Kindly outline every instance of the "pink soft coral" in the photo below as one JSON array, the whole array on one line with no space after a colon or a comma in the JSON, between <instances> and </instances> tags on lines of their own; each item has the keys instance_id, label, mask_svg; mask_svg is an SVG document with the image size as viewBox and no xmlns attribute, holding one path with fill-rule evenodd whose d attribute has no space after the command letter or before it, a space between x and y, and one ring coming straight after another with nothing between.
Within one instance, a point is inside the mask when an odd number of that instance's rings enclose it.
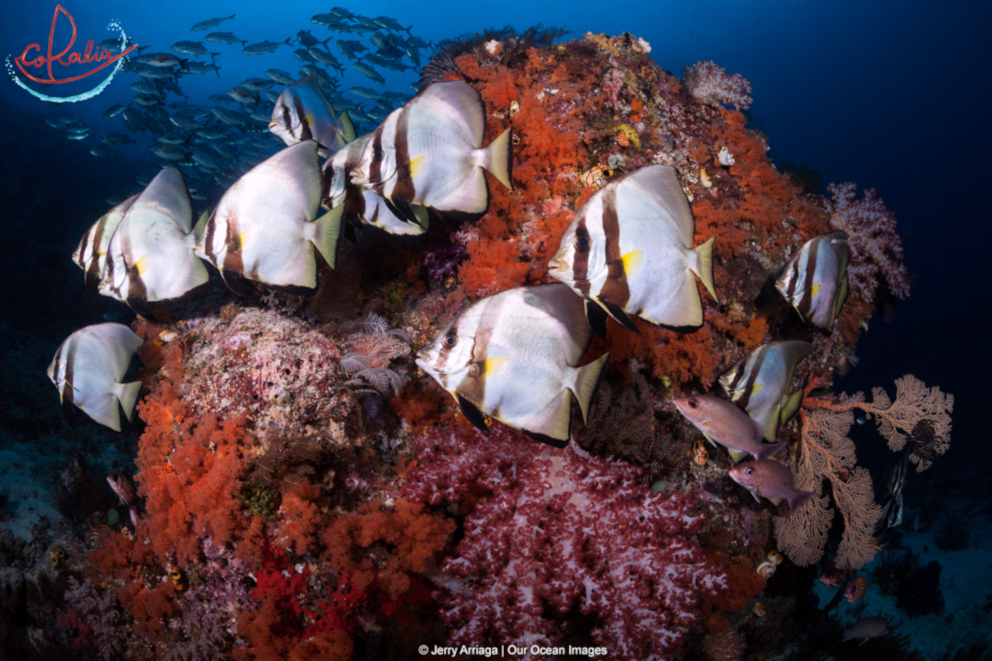
<instances>
[{"instance_id":1,"label":"pink soft coral","mask_svg":"<svg viewBox=\"0 0 992 661\"><path fill-rule=\"evenodd\" d=\"M543 615L552 608L565 616L575 607L584 614L596 614L603 624L591 631L591 638L617 658L649 658L673 650L681 644L684 628L700 619L698 600L703 595L715 596L727 588L727 576L708 560L692 538L704 521L684 494L657 495L636 480L642 473L637 467L588 455L574 443L562 451L541 445L501 425L486 439L476 432L430 430L414 441L422 450L419 464L412 472L408 492L410 498L433 504L457 500L481 490L489 492L464 521L465 535L436 578L453 592L442 617L452 629L451 644L513 643L521 646L558 644L556 624Z\"/></svg>"}]
</instances>

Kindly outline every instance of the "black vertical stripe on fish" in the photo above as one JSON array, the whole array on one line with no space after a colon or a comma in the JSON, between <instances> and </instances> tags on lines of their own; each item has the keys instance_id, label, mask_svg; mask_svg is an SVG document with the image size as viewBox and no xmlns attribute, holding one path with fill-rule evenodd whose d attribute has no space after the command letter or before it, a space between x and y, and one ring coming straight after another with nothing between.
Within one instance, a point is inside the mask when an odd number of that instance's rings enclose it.
<instances>
[{"instance_id":1,"label":"black vertical stripe on fish","mask_svg":"<svg viewBox=\"0 0 992 661\"><path fill-rule=\"evenodd\" d=\"M435 368L439 374L443 375L447 362L450 357L450 352L453 347L447 347L442 340L438 353L437 359L435 364ZM445 336L451 336L458 337L458 328L462 317L458 316L455 320L448 332ZM444 386L447 390L447 384L443 383Z\"/></svg>"},{"instance_id":2,"label":"black vertical stripe on fish","mask_svg":"<svg viewBox=\"0 0 992 661\"><path fill-rule=\"evenodd\" d=\"M746 383L741 395L735 402L740 406L746 410L755 384L760 373L763 362L767 351L758 350L754 356L754 362L748 375ZM747 361L742 368L747 369ZM739 378L734 380L739 381Z\"/></svg>"},{"instance_id":3,"label":"black vertical stripe on fish","mask_svg":"<svg viewBox=\"0 0 992 661\"><path fill-rule=\"evenodd\" d=\"M408 139L409 133L409 107L405 105L398 115L394 140L396 164L396 179L390 197L396 200L402 200L408 202L415 200L416 192L412 179Z\"/></svg>"},{"instance_id":4,"label":"black vertical stripe on fish","mask_svg":"<svg viewBox=\"0 0 992 661\"><path fill-rule=\"evenodd\" d=\"M479 318L478 326L475 331L474 343L468 376L462 380L457 389L457 393L479 406L485 406L486 379L486 363L489 358L488 353L488 347L494 331L502 317L503 297L493 297L485 306Z\"/></svg>"},{"instance_id":5,"label":"black vertical stripe on fish","mask_svg":"<svg viewBox=\"0 0 992 661\"><path fill-rule=\"evenodd\" d=\"M584 214L580 215L576 229L575 237L573 273L573 278L576 287L584 297L588 297L590 290L590 283L588 279L588 264L590 248L590 239L586 223L586 219ZM585 240L585 249L580 249L579 242Z\"/></svg>"},{"instance_id":6,"label":"black vertical stripe on fish","mask_svg":"<svg viewBox=\"0 0 992 661\"><path fill-rule=\"evenodd\" d=\"M226 223L225 251L222 269L244 275L244 263L242 251L242 245L237 223L237 217L232 214L227 216Z\"/></svg>"},{"instance_id":7,"label":"black vertical stripe on fish","mask_svg":"<svg viewBox=\"0 0 992 661\"><path fill-rule=\"evenodd\" d=\"M300 141L312 140L314 139L311 127L309 123L306 119L307 114L301 99L296 95L294 94L292 99L295 110L300 121ZM321 145L325 147L327 145Z\"/></svg>"},{"instance_id":8,"label":"black vertical stripe on fish","mask_svg":"<svg viewBox=\"0 0 992 661\"><path fill-rule=\"evenodd\" d=\"M630 293L621 252L619 235L620 231L616 203L616 187L608 187L603 190L602 209L602 224L605 240L605 255L608 274L606 280L597 296L617 318L614 310L619 309L622 316L626 317L622 310L629 301ZM630 327L634 326L629 320L623 325Z\"/></svg>"},{"instance_id":9,"label":"black vertical stripe on fish","mask_svg":"<svg viewBox=\"0 0 992 661\"><path fill-rule=\"evenodd\" d=\"M808 319L813 300L814 275L816 271L818 250L821 239L818 237L809 244L807 255L807 261L805 277L805 285L800 302L797 309L804 319ZM797 262L797 271L800 265Z\"/></svg>"},{"instance_id":10,"label":"black vertical stripe on fish","mask_svg":"<svg viewBox=\"0 0 992 661\"><path fill-rule=\"evenodd\" d=\"M384 125L380 124L374 132L371 141L372 145L371 160L368 179L370 183L369 188L378 195L383 196L383 190L384 182L381 181L382 149L382 137Z\"/></svg>"},{"instance_id":11,"label":"black vertical stripe on fish","mask_svg":"<svg viewBox=\"0 0 992 661\"><path fill-rule=\"evenodd\" d=\"M68 343L65 359L65 372L62 396L63 406L71 408L74 403L73 385L72 384L74 376L74 365L76 354L77 344L76 340ZM59 355L56 359L58 360L61 356L62 351L60 348ZM57 369L58 363L55 364Z\"/></svg>"}]
</instances>

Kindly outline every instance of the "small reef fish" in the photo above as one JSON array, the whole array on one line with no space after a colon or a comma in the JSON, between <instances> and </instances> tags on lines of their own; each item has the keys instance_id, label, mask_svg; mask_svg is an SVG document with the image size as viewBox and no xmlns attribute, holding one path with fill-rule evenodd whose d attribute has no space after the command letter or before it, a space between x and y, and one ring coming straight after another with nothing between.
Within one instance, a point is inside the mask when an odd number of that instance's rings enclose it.
<instances>
[{"instance_id":1,"label":"small reef fish","mask_svg":"<svg viewBox=\"0 0 992 661\"><path fill-rule=\"evenodd\" d=\"M204 55L211 55L212 61L215 60L216 55L222 54L208 51L208 49L203 46L202 42L186 41L180 41L172 45L172 50L184 54L186 54L198 57Z\"/></svg>"},{"instance_id":2,"label":"small reef fish","mask_svg":"<svg viewBox=\"0 0 992 661\"><path fill-rule=\"evenodd\" d=\"M121 504L125 506L129 506L134 505L137 501L137 495L135 485L131 476L122 471L118 471L107 476L107 482L118 497Z\"/></svg>"},{"instance_id":3,"label":"small reef fish","mask_svg":"<svg viewBox=\"0 0 992 661\"><path fill-rule=\"evenodd\" d=\"M885 636L891 632L886 619L879 616L864 617L845 629L843 636L843 641L858 639L861 641L858 645L862 645L869 639Z\"/></svg>"},{"instance_id":4,"label":"small reef fish","mask_svg":"<svg viewBox=\"0 0 992 661\"><path fill-rule=\"evenodd\" d=\"M243 54L248 55L256 55L273 53L280 45L290 45L290 39L288 38L282 42L277 42L265 41L249 45L243 48Z\"/></svg>"},{"instance_id":5,"label":"small reef fish","mask_svg":"<svg viewBox=\"0 0 992 661\"><path fill-rule=\"evenodd\" d=\"M265 72L266 76L277 83L285 85L294 85L297 81L292 76L292 75L284 71L277 69L270 69Z\"/></svg>"},{"instance_id":6,"label":"small reef fish","mask_svg":"<svg viewBox=\"0 0 992 661\"><path fill-rule=\"evenodd\" d=\"M589 305L590 321L599 336L605 336L605 318L599 308L629 329L637 331L628 313L651 322L681 329L696 329L703 324L702 304L693 274L699 277L713 298L717 300L713 278L712 253L714 237L693 249L694 221L688 201L672 167L652 164L610 183L587 200L562 238L559 249L549 263L550 275L597 305Z\"/></svg>"},{"instance_id":7,"label":"small reef fish","mask_svg":"<svg viewBox=\"0 0 992 661\"><path fill-rule=\"evenodd\" d=\"M196 241L192 228L192 203L187 188L179 171L172 167L160 171L131 204L118 225L108 247L105 274L99 286L100 293L125 302L136 312L149 313L151 303L177 299L209 282L209 274L205 266L193 253Z\"/></svg>"},{"instance_id":8,"label":"small reef fish","mask_svg":"<svg viewBox=\"0 0 992 661\"><path fill-rule=\"evenodd\" d=\"M310 75L287 87L280 95L272 111L269 131L283 140L287 146L303 141L312 140L318 144L318 153L324 157L328 157L347 143L347 133L350 122L344 114L338 120L335 110L322 91L315 76Z\"/></svg>"},{"instance_id":9,"label":"small reef fish","mask_svg":"<svg viewBox=\"0 0 992 661\"><path fill-rule=\"evenodd\" d=\"M674 399L673 402L679 412L714 445L719 444L728 449L734 462L740 462L748 453L756 459L765 459L774 455L787 446L786 442L770 444L763 444L763 431L760 425L733 403L710 395L693 395Z\"/></svg>"},{"instance_id":10,"label":"small reef fish","mask_svg":"<svg viewBox=\"0 0 992 661\"><path fill-rule=\"evenodd\" d=\"M323 186L316 141L308 140L285 148L249 171L229 188L207 221L196 253L218 267L226 284L238 295L248 295L252 290L244 280L253 280L275 288L298 293L313 293L317 283L317 265L312 245L316 247L330 267L335 267L338 238L344 208L339 206L317 220Z\"/></svg>"},{"instance_id":11,"label":"small reef fish","mask_svg":"<svg viewBox=\"0 0 992 661\"><path fill-rule=\"evenodd\" d=\"M787 393L795 366L815 349L813 345L802 341L780 341L766 344L754 350L719 377L719 382L732 401L746 410L748 414L762 426L765 440L773 442L777 435L778 427L788 421L798 411L802 397L802 391Z\"/></svg>"},{"instance_id":12,"label":"small reef fish","mask_svg":"<svg viewBox=\"0 0 992 661\"><path fill-rule=\"evenodd\" d=\"M377 194L407 208L404 214L412 218L411 205L431 207L446 215L479 218L488 208L489 196L483 169L488 170L505 186L511 189L511 129L507 129L487 147L482 148L485 125L485 109L479 92L463 81L434 83L402 107L392 112L373 133L363 152L361 160L352 178L353 183L367 187Z\"/></svg>"},{"instance_id":13,"label":"small reef fish","mask_svg":"<svg viewBox=\"0 0 992 661\"><path fill-rule=\"evenodd\" d=\"M906 448L902 453L901 457L890 474L887 484L887 491L882 503L882 517L880 521L877 536L884 532L896 528L902 524L904 512L903 491L908 470L909 456L912 452L912 444L907 444Z\"/></svg>"},{"instance_id":14,"label":"small reef fish","mask_svg":"<svg viewBox=\"0 0 992 661\"><path fill-rule=\"evenodd\" d=\"M232 14L231 16L219 18L215 18L200 22L194 25L191 29L191 31L200 31L216 27L226 20L230 20L234 18L236 14Z\"/></svg>"},{"instance_id":15,"label":"small reef fish","mask_svg":"<svg viewBox=\"0 0 992 661\"><path fill-rule=\"evenodd\" d=\"M819 329L829 336L848 296L848 283L847 268L850 257L848 234L839 230L815 237L803 245L790 259L781 276L776 282L776 288L797 311L806 323Z\"/></svg>"},{"instance_id":16,"label":"small reef fish","mask_svg":"<svg viewBox=\"0 0 992 661\"><path fill-rule=\"evenodd\" d=\"M729 474L734 481L751 492L755 499L760 503L760 496L769 499L777 506L784 500L788 501L790 508L790 515L794 513L804 504L817 495L812 492L796 490L794 484L794 476L791 470L783 464L773 459L763 459L743 463L730 469Z\"/></svg>"},{"instance_id":17,"label":"small reef fish","mask_svg":"<svg viewBox=\"0 0 992 661\"><path fill-rule=\"evenodd\" d=\"M72 255L72 259L84 272L85 283L91 294L96 294L100 283L104 276L107 254L112 236L129 208L137 198L137 194L118 203L92 225L82 237L77 248Z\"/></svg>"},{"instance_id":18,"label":"small reef fish","mask_svg":"<svg viewBox=\"0 0 992 661\"><path fill-rule=\"evenodd\" d=\"M353 184L349 181L351 173L357 165L365 145L370 137L369 133L350 142L327 160L324 166L325 179L330 182L324 206L329 209L345 204L347 213L355 216L363 223L377 227L389 233L399 235L418 235L427 232L429 218L428 210L423 207L414 207L414 215L418 218L417 222L412 222L398 214L392 203L367 188Z\"/></svg>"},{"instance_id":19,"label":"small reef fish","mask_svg":"<svg viewBox=\"0 0 992 661\"><path fill-rule=\"evenodd\" d=\"M528 287L518 287L484 298L464 310L426 347L417 354L416 364L453 396L468 419L480 429L487 430L485 414L523 431L536 440L561 448L566 446L570 437L571 395L576 395L585 421L609 353L582 367L577 366L593 335L585 319L583 301L562 284L553 283Z\"/></svg>"},{"instance_id":20,"label":"small reef fish","mask_svg":"<svg viewBox=\"0 0 992 661\"><path fill-rule=\"evenodd\" d=\"M385 79L371 66L363 62L355 61L351 63L355 69L367 77L381 84L385 85Z\"/></svg>"},{"instance_id":21,"label":"small reef fish","mask_svg":"<svg viewBox=\"0 0 992 661\"><path fill-rule=\"evenodd\" d=\"M125 325L109 322L85 327L73 333L60 345L47 371L49 377L58 389L63 406L75 405L95 421L116 431L120 431L120 406L130 421L140 392L141 382L120 383L128 370L132 358L142 344L142 340Z\"/></svg>"}]
</instances>

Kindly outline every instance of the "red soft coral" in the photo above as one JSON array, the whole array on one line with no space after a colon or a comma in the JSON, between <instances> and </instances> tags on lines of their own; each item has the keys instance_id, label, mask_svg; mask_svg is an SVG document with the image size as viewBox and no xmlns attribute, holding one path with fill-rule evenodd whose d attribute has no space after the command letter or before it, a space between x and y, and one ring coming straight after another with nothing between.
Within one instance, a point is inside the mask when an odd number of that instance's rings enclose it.
<instances>
[{"instance_id":1,"label":"red soft coral","mask_svg":"<svg viewBox=\"0 0 992 661\"><path fill-rule=\"evenodd\" d=\"M539 445L514 430L499 425L485 439L478 432L460 433L433 430L414 439L422 460L412 472L408 496L432 504L455 500L473 490L490 491L464 520L465 535L436 579L452 591L442 617L451 628L450 644L506 643L549 646L559 642L559 627L545 615L552 610L564 618L575 609L601 623L590 632L593 641L608 648L613 656L624 659L663 654L680 646L685 627L700 619L698 600L704 594L715 596L727 587L726 576L708 560L693 539L703 521L684 494L656 495L636 480L642 471L632 466L587 455L573 443L563 451Z\"/></svg>"}]
</instances>

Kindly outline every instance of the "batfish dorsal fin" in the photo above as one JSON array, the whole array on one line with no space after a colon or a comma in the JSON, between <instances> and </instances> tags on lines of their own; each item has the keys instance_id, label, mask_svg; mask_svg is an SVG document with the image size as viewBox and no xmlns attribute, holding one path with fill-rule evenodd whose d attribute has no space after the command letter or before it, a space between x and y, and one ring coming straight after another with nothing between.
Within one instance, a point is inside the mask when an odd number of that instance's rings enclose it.
<instances>
[{"instance_id":1,"label":"batfish dorsal fin","mask_svg":"<svg viewBox=\"0 0 992 661\"><path fill-rule=\"evenodd\" d=\"M466 418L476 427L484 433L488 434L488 427L483 414L476 406L459 394L455 394L456 401Z\"/></svg>"}]
</instances>

